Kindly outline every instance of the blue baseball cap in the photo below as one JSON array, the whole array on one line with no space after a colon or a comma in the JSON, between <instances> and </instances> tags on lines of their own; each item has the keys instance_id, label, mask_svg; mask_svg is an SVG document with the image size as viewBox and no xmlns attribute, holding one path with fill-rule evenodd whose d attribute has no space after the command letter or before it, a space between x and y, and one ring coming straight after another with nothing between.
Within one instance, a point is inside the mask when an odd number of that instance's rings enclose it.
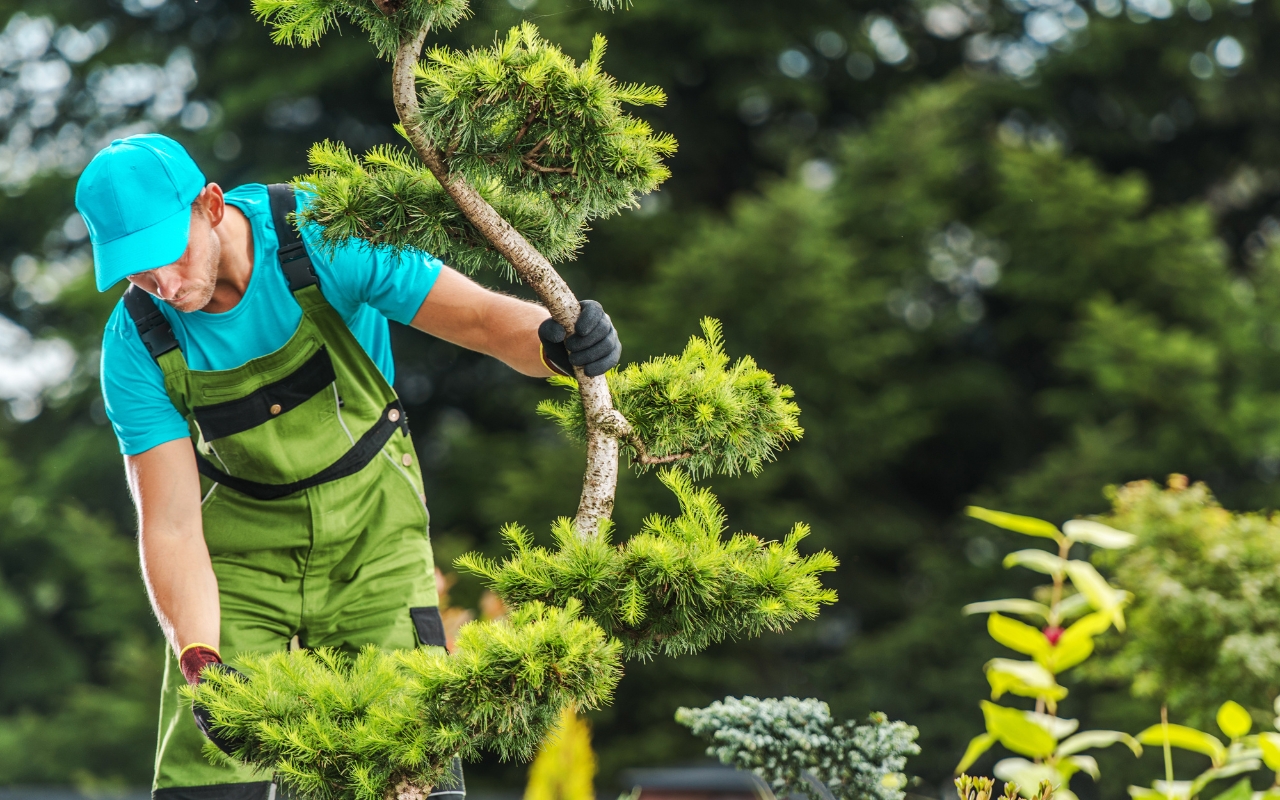
<instances>
[{"instance_id":1,"label":"blue baseball cap","mask_svg":"<svg viewBox=\"0 0 1280 800\"><path fill-rule=\"evenodd\" d=\"M93 250L96 284L99 291L105 291L128 275L167 265L181 258L187 247L192 203L205 186L205 178L195 162L178 142L160 134L142 134L114 141L95 156L81 174L76 187L75 206L86 222Z\"/></svg>"}]
</instances>

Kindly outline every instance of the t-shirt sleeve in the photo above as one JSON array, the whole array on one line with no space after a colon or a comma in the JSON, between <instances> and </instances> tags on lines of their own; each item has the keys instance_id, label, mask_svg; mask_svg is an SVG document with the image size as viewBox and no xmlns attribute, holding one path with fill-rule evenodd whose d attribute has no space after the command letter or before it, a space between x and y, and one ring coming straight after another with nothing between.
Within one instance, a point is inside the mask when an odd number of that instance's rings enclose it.
<instances>
[{"instance_id":1,"label":"t-shirt sleeve","mask_svg":"<svg viewBox=\"0 0 1280 800\"><path fill-rule=\"evenodd\" d=\"M404 324L410 323L435 283L443 266L440 260L420 250L406 249L398 250L385 246L374 246L354 238L332 250L320 243L318 227L308 224L301 231L310 252L324 294L332 305L353 310L361 304L367 304L389 319Z\"/></svg>"},{"instance_id":2,"label":"t-shirt sleeve","mask_svg":"<svg viewBox=\"0 0 1280 800\"><path fill-rule=\"evenodd\" d=\"M105 409L119 443L120 452L125 455L136 455L166 442L190 437L188 426L167 395L160 369L147 352L131 320L120 302L111 316L104 331L100 376Z\"/></svg>"}]
</instances>

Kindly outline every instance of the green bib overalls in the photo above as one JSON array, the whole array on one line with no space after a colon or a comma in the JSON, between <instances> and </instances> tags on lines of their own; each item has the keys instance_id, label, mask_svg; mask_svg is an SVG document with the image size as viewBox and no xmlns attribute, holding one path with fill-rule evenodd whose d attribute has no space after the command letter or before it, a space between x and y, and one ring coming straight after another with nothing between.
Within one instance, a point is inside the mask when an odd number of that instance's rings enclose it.
<instances>
[{"instance_id":1,"label":"green bib overalls","mask_svg":"<svg viewBox=\"0 0 1280 800\"><path fill-rule=\"evenodd\" d=\"M356 650L367 643L390 649L443 644L422 478L404 415L395 392L336 311L324 299L302 242L285 216L296 208L292 189L284 184L269 187L280 265L303 312L299 328L282 348L231 370L203 371L189 369L170 327L150 296L131 287L124 300L146 347L161 369L168 395L189 424L201 477L203 531L219 587L222 656L230 662L243 652L286 650L295 634L302 646ZM173 653L169 651L164 680L153 795L159 800L275 800L270 775L244 768L212 765L201 752L204 740L177 688L185 683Z\"/></svg>"}]
</instances>

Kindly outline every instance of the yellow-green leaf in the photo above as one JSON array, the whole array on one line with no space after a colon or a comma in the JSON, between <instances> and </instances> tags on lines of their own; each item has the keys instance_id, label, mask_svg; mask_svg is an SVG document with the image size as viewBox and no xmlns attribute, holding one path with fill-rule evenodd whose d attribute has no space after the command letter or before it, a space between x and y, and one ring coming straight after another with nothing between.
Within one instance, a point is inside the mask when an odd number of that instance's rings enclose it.
<instances>
[{"instance_id":1,"label":"yellow-green leaf","mask_svg":"<svg viewBox=\"0 0 1280 800\"><path fill-rule=\"evenodd\" d=\"M1108 747L1116 743L1124 743L1137 757L1142 755L1142 745L1132 736L1123 732L1107 730L1093 730L1079 733L1061 742L1056 752L1057 756L1066 756L1075 754L1087 749Z\"/></svg>"},{"instance_id":2,"label":"yellow-green leaf","mask_svg":"<svg viewBox=\"0 0 1280 800\"><path fill-rule=\"evenodd\" d=\"M1032 661L1020 661L999 658L990 660L984 667L992 691L991 699L996 700L1007 692L1020 696L1044 699L1052 709L1058 701L1067 696L1068 690L1057 683L1052 674L1042 666Z\"/></svg>"},{"instance_id":3,"label":"yellow-green leaf","mask_svg":"<svg viewBox=\"0 0 1280 800\"><path fill-rule=\"evenodd\" d=\"M1215 766L1220 766L1226 757L1227 750L1220 740L1210 734L1186 726L1175 724L1157 724L1149 727L1137 735L1138 741L1145 745L1162 746L1165 740L1165 729L1167 729L1168 739L1171 746L1204 754L1210 757Z\"/></svg>"},{"instance_id":4,"label":"yellow-green leaf","mask_svg":"<svg viewBox=\"0 0 1280 800\"><path fill-rule=\"evenodd\" d=\"M955 774L959 774L965 771L970 766L997 741L997 737L990 733L984 733L975 737L970 741L960 762L954 770Z\"/></svg>"},{"instance_id":5,"label":"yellow-green leaf","mask_svg":"<svg viewBox=\"0 0 1280 800\"><path fill-rule=\"evenodd\" d=\"M1094 645L1092 638L1079 636L1068 638L1064 634L1050 651L1044 665L1056 675L1084 661L1093 653Z\"/></svg>"},{"instance_id":6,"label":"yellow-green leaf","mask_svg":"<svg viewBox=\"0 0 1280 800\"><path fill-rule=\"evenodd\" d=\"M967 615L997 612L1027 616L1038 616L1047 620L1050 614L1049 606L1031 600L1015 598L970 603L962 608L962 612Z\"/></svg>"},{"instance_id":7,"label":"yellow-green leaf","mask_svg":"<svg viewBox=\"0 0 1280 800\"><path fill-rule=\"evenodd\" d=\"M1253 792L1250 780L1247 778L1243 778L1225 791L1217 795L1213 800L1250 800L1253 796Z\"/></svg>"},{"instance_id":8,"label":"yellow-green leaf","mask_svg":"<svg viewBox=\"0 0 1280 800\"><path fill-rule=\"evenodd\" d=\"M1230 740L1236 740L1248 734L1252 726L1252 718L1244 707L1232 700L1228 700L1221 705L1216 716L1216 721L1220 729Z\"/></svg>"},{"instance_id":9,"label":"yellow-green leaf","mask_svg":"<svg viewBox=\"0 0 1280 800\"><path fill-rule=\"evenodd\" d=\"M1027 535L1058 540L1062 535L1056 526L1047 521L1032 517L991 510L975 506L970 506L965 510L968 515L1002 528Z\"/></svg>"},{"instance_id":10,"label":"yellow-green leaf","mask_svg":"<svg viewBox=\"0 0 1280 800\"><path fill-rule=\"evenodd\" d=\"M1089 775L1095 781L1100 780L1100 771L1096 759L1091 756L1085 755L1074 755L1066 758L1064 762L1068 763L1078 771L1082 771Z\"/></svg>"},{"instance_id":11,"label":"yellow-green leaf","mask_svg":"<svg viewBox=\"0 0 1280 800\"><path fill-rule=\"evenodd\" d=\"M1066 778L1060 770L1048 764L1037 764L1022 758L1007 758L997 762L992 771L997 778L1017 786L1021 797L1031 798L1035 797L1041 781L1048 780L1057 791L1067 784ZM1054 797L1060 796L1055 790Z\"/></svg>"},{"instance_id":12,"label":"yellow-green leaf","mask_svg":"<svg viewBox=\"0 0 1280 800\"><path fill-rule=\"evenodd\" d=\"M1048 661L1052 647L1044 635L1039 629L993 612L988 618L988 631L995 641L1018 652L1031 656L1043 665Z\"/></svg>"},{"instance_id":13,"label":"yellow-green leaf","mask_svg":"<svg viewBox=\"0 0 1280 800\"><path fill-rule=\"evenodd\" d=\"M1123 604L1113 588L1088 561L1072 560L1066 563L1065 568L1067 574L1078 591L1086 596L1090 603L1097 611L1106 613L1118 630L1123 631L1125 627L1122 609Z\"/></svg>"},{"instance_id":14,"label":"yellow-green leaf","mask_svg":"<svg viewBox=\"0 0 1280 800\"><path fill-rule=\"evenodd\" d=\"M1137 541L1137 537L1133 534L1121 531L1091 520L1073 520L1066 522L1062 527L1062 531L1070 541L1090 544L1107 549L1121 549L1131 546Z\"/></svg>"},{"instance_id":15,"label":"yellow-green leaf","mask_svg":"<svg viewBox=\"0 0 1280 800\"><path fill-rule=\"evenodd\" d=\"M1267 767L1280 774L1280 734L1271 732L1262 732L1258 738L1258 744L1262 754L1263 760Z\"/></svg>"},{"instance_id":16,"label":"yellow-green leaf","mask_svg":"<svg viewBox=\"0 0 1280 800\"><path fill-rule=\"evenodd\" d=\"M1051 671L1056 674L1076 665L1087 659L1094 649L1093 637L1109 628L1112 621L1110 616L1103 612L1094 612L1076 621L1063 632L1056 645L1052 647L1043 663Z\"/></svg>"},{"instance_id":17,"label":"yellow-green leaf","mask_svg":"<svg viewBox=\"0 0 1280 800\"><path fill-rule=\"evenodd\" d=\"M1055 576L1063 573L1067 562L1058 556L1040 549L1026 549L1009 553L1004 559L1002 563L1006 569L1016 566L1022 566L1044 574Z\"/></svg>"},{"instance_id":18,"label":"yellow-green leaf","mask_svg":"<svg viewBox=\"0 0 1280 800\"><path fill-rule=\"evenodd\" d=\"M994 735L1000 743L1013 752L1033 758L1043 758L1052 754L1056 746L1056 739L1044 728L1027 719L1022 711L1003 707L988 701L981 701L982 708L988 733Z\"/></svg>"}]
</instances>

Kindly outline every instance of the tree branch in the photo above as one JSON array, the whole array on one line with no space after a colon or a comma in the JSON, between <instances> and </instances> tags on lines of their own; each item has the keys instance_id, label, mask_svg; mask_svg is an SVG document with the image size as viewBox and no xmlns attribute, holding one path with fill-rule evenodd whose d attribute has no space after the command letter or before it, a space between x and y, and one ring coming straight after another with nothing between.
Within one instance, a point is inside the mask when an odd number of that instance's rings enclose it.
<instances>
[{"instance_id":1,"label":"tree branch","mask_svg":"<svg viewBox=\"0 0 1280 800\"><path fill-rule=\"evenodd\" d=\"M694 455L696 451L688 450L677 453L660 456L655 456L650 454L642 438L632 430L623 438L636 452L635 461L645 465L662 465L676 462L690 458ZM710 448L708 443L696 452L703 452Z\"/></svg>"},{"instance_id":2,"label":"tree branch","mask_svg":"<svg viewBox=\"0 0 1280 800\"><path fill-rule=\"evenodd\" d=\"M536 158L540 151L549 141L550 135L544 137L536 143L524 157L527 158Z\"/></svg>"},{"instance_id":3,"label":"tree branch","mask_svg":"<svg viewBox=\"0 0 1280 800\"><path fill-rule=\"evenodd\" d=\"M513 141L513 146L518 144L521 141L536 117L536 114L540 107L539 101L534 101L531 106L531 109L523 124L517 133Z\"/></svg>"},{"instance_id":4,"label":"tree branch","mask_svg":"<svg viewBox=\"0 0 1280 800\"><path fill-rule=\"evenodd\" d=\"M373 0L374 5L384 14L390 16L399 11L403 6L403 0Z\"/></svg>"},{"instance_id":5,"label":"tree branch","mask_svg":"<svg viewBox=\"0 0 1280 800\"><path fill-rule=\"evenodd\" d=\"M414 71L430 26L425 24L419 30L404 32L393 66L393 100L405 134L421 159L471 223L513 267L523 282L530 286L553 317L571 334L580 311L579 302L563 279L546 259L461 176L450 172L440 151L426 136L419 123L420 114ZM574 522L576 533L583 538L598 535L599 522L612 514L618 473L619 439L630 431L630 425L613 406L605 377L587 377L580 368L574 368L587 424L587 457L579 506ZM545 144L545 138L527 155L532 156Z\"/></svg>"},{"instance_id":6,"label":"tree branch","mask_svg":"<svg viewBox=\"0 0 1280 800\"><path fill-rule=\"evenodd\" d=\"M527 156L522 159L522 163L526 166L536 171L543 173L574 174L573 168L565 167L549 167L539 164Z\"/></svg>"}]
</instances>

